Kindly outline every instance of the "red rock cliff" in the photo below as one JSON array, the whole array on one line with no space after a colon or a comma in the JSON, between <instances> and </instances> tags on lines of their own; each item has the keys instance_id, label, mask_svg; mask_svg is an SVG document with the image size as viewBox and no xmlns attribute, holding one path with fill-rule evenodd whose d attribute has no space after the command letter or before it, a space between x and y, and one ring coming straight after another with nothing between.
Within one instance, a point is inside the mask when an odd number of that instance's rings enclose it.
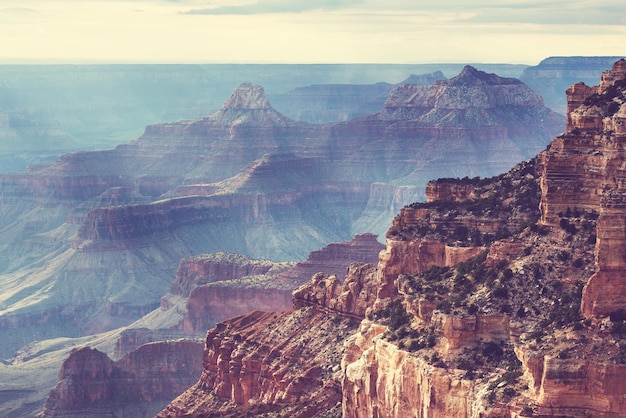
<instances>
[{"instance_id":1,"label":"red rock cliff","mask_svg":"<svg viewBox=\"0 0 626 418\"><path fill-rule=\"evenodd\" d=\"M305 417L339 415L341 407L340 371L339 364L343 350L343 340L353 331L361 318L367 301L362 299L364 295L375 295L370 289L374 277L372 265L353 265L343 286L333 277L319 275L294 293L295 310L278 313L267 313L258 311L223 322L208 332L203 360L204 370L199 382L178 398L157 416L164 417L193 415L202 416L218 415L231 417L277 413L282 416Z\"/></svg>"}]
</instances>

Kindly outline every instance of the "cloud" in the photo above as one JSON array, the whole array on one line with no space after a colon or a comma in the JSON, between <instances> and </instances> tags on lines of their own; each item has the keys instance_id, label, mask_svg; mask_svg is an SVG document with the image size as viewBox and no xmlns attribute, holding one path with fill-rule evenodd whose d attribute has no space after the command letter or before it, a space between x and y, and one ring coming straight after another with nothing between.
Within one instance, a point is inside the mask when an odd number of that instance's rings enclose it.
<instances>
[{"instance_id":1,"label":"cloud","mask_svg":"<svg viewBox=\"0 0 626 418\"><path fill-rule=\"evenodd\" d=\"M256 2L248 4L240 5L217 6L212 8L196 8L185 11L183 14L197 15L248 15L274 13L299 13L311 10L340 10L363 2L359 0L320 0L316 1L304 0L257 0Z\"/></svg>"},{"instance_id":2,"label":"cloud","mask_svg":"<svg viewBox=\"0 0 626 418\"><path fill-rule=\"evenodd\" d=\"M174 2L182 6L199 6L190 8L180 13L190 15L246 15L288 13L300 13L315 10L381 14L392 13L443 15L458 14L466 23L489 24L505 24L510 23L533 24L582 25L626 25L626 5L619 0L481 0L470 2L466 0L440 0L428 3L411 0L390 0L383 2L376 0L257 0L251 3L235 5L229 4L211 4L190 0L157 0Z\"/></svg>"},{"instance_id":3,"label":"cloud","mask_svg":"<svg viewBox=\"0 0 626 418\"><path fill-rule=\"evenodd\" d=\"M476 10L474 16L468 20L472 22L481 23L527 23L545 25L621 25L626 24L626 6L622 2L597 0L593 2L587 1L549 2L532 4L508 4L504 3Z\"/></svg>"}]
</instances>

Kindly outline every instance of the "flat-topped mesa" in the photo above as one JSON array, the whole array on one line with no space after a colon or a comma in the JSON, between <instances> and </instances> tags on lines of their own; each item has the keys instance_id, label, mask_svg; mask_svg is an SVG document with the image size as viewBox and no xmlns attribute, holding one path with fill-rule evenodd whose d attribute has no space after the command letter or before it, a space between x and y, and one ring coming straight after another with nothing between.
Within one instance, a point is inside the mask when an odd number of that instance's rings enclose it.
<instances>
[{"instance_id":1,"label":"flat-topped mesa","mask_svg":"<svg viewBox=\"0 0 626 418\"><path fill-rule=\"evenodd\" d=\"M475 197L474 195L475 185L470 182L459 181L458 179L439 179L435 181L428 181L425 192L427 202L431 202L443 200L461 202Z\"/></svg>"}]
</instances>

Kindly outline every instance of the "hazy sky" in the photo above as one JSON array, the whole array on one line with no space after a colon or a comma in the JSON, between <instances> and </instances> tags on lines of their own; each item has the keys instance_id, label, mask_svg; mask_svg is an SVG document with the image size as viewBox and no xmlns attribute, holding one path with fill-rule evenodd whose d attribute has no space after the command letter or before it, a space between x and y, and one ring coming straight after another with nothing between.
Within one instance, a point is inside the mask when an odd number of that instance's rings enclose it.
<instances>
[{"instance_id":1,"label":"hazy sky","mask_svg":"<svg viewBox=\"0 0 626 418\"><path fill-rule=\"evenodd\" d=\"M482 62L535 64L544 57L555 55L626 55L626 0L435 0L426 2L421 0L71 0L0 0L0 62L122 62L211 63L215 62L264 63L375 63Z\"/></svg>"}]
</instances>

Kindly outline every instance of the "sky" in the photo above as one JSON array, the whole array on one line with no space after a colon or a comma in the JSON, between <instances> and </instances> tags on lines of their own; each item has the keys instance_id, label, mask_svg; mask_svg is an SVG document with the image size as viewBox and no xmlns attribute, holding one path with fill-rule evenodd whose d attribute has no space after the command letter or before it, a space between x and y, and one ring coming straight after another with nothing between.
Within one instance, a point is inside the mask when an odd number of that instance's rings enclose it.
<instances>
[{"instance_id":1,"label":"sky","mask_svg":"<svg viewBox=\"0 0 626 418\"><path fill-rule=\"evenodd\" d=\"M433 0L217 0L0 0L0 63L427 63L509 63L534 65L547 56L626 55L626 0Z\"/></svg>"}]
</instances>

